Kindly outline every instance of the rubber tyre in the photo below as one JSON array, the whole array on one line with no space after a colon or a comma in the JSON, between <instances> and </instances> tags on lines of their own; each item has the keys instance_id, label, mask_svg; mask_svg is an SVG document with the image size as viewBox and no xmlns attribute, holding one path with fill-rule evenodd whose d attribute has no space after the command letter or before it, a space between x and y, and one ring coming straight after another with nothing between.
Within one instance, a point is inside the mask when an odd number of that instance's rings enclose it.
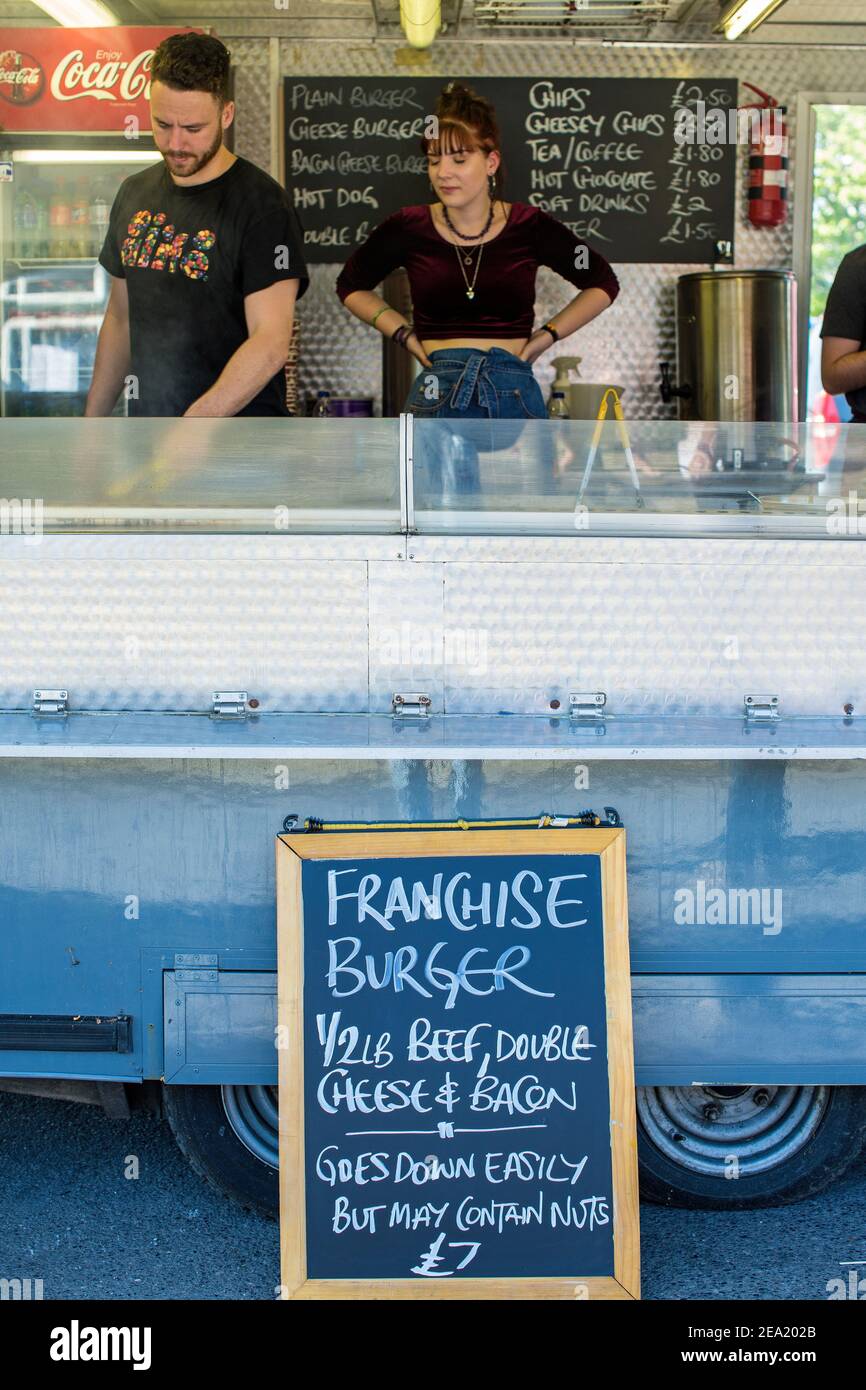
<instances>
[{"instance_id":1,"label":"rubber tyre","mask_svg":"<svg viewBox=\"0 0 866 1390\"><path fill-rule=\"evenodd\" d=\"M253 1154L235 1134L224 1108L221 1086L164 1085L163 1090L164 1112L179 1147L195 1172L217 1190L246 1209L273 1220L279 1217L279 1195L278 1170Z\"/></svg>"},{"instance_id":2,"label":"rubber tyre","mask_svg":"<svg viewBox=\"0 0 866 1390\"><path fill-rule=\"evenodd\" d=\"M830 1100L824 1115L814 1134L798 1152L767 1171L730 1180L697 1173L677 1165L658 1149L638 1120L638 1145L640 1196L649 1202L690 1209L739 1210L786 1205L804 1200L824 1190L838 1178L861 1156L866 1138L866 1087L830 1087Z\"/></svg>"}]
</instances>

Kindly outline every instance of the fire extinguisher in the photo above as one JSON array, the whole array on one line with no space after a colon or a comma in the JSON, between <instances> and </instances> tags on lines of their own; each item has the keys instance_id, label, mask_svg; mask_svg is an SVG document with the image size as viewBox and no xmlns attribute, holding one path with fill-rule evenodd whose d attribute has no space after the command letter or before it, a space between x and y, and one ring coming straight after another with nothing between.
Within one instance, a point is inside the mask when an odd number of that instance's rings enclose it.
<instances>
[{"instance_id":1,"label":"fire extinguisher","mask_svg":"<svg viewBox=\"0 0 866 1390\"><path fill-rule=\"evenodd\" d=\"M739 109L772 112L772 118L766 121L762 115L759 130L750 143L749 161L748 214L750 222L757 227L772 227L784 224L787 214L788 184L788 142L785 107L779 105L776 99L746 81L744 85L761 97L763 101L745 106Z\"/></svg>"}]
</instances>

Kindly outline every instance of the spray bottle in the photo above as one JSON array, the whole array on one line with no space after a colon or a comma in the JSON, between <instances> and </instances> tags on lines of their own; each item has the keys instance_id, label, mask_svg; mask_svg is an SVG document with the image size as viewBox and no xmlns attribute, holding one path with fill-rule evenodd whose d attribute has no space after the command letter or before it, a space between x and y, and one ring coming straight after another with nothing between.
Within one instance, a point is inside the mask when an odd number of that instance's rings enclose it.
<instances>
[{"instance_id":1,"label":"spray bottle","mask_svg":"<svg viewBox=\"0 0 866 1390\"><path fill-rule=\"evenodd\" d=\"M568 416L572 419L596 419L606 389L613 386L621 397L625 388L610 380L603 382L586 382L579 379L579 366L582 360L580 357L563 356L552 359L556 375L550 392L562 392L566 403Z\"/></svg>"},{"instance_id":2,"label":"spray bottle","mask_svg":"<svg viewBox=\"0 0 866 1390\"><path fill-rule=\"evenodd\" d=\"M582 360L580 357L562 356L553 359L553 364L555 375L551 388L551 395L555 392L561 392L567 398L567 393L571 384L570 372L574 371L575 377L579 377L579 366Z\"/></svg>"}]
</instances>

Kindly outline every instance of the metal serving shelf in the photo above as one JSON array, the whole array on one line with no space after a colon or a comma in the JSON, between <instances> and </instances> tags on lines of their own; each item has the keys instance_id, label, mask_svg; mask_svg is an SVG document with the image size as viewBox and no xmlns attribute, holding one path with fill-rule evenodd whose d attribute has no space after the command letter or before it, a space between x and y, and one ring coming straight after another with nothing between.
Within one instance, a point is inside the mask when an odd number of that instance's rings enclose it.
<instances>
[{"instance_id":1,"label":"metal serving shelf","mask_svg":"<svg viewBox=\"0 0 866 1390\"><path fill-rule=\"evenodd\" d=\"M50 758L173 759L186 758L296 760L360 759L369 760L433 759L533 761L557 760L588 761L843 760L866 758L866 719L791 717L760 725L742 718L693 716L613 717L592 723L566 717L433 715L429 716L266 714L235 720L193 714L80 712L41 718L25 712L0 712L0 758Z\"/></svg>"}]
</instances>

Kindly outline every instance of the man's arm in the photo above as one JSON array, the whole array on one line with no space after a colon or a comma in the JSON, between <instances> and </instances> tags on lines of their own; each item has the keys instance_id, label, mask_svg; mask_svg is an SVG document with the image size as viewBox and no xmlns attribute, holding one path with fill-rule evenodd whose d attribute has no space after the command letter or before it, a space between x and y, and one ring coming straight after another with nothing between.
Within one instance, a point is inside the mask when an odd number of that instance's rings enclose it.
<instances>
[{"instance_id":1,"label":"man's arm","mask_svg":"<svg viewBox=\"0 0 866 1390\"><path fill-rule=\"evenodd\" d=\"M267 288L246 296L244 300L245 315L249 337L231 357L213 386L193 403L184 414L189 417L227 417L235 415L254 398L287 361L292 332L295 300L299 283L298 279L277 281Z\"/></svg>"},{"instance_id":2,"label":"man's arm","mask_svg":"<svg viewBox=\"0 0 866 1390\"><path fill-rule=\"evenodd\" d=\"M128 292L125 279L111 276L111 292L98 339L92 378L84 411L85 417L103 417L111 414L131 365L129 323Z\"/></svg>"},{"instance_id":3,"label":"man's arm","mask_svg":"<svg viewBox=\"0 0 866 1390\"><path fill-rule=\"evenodd\" d=\"M830 394L856 390L866 385L866 352L860 350L864 343L864 322L866 318L866 248L861 247L843 257L827 297L821 330L822 344L821 374L823 387Z\"/></svg>"},{"instance_id":4,"label":"man's arm","mask_svg":"<svg viewBox=\"0 0 866 1390\"><path fill-rule=\"evenodd\" d=\"M829 336L823 339L821 365L822 386L831 395L853 391L866 385L866 351L860 351L860 340Z\"/></svg>"}]
</instances>

